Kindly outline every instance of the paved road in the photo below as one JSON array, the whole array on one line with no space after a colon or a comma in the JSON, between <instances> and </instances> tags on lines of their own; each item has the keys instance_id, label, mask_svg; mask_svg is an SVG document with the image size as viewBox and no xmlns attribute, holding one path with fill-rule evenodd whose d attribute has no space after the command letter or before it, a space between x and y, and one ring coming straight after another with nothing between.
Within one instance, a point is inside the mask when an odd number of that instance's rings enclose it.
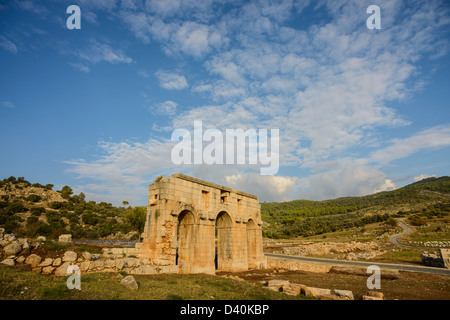
<instances>
[{"instance_id":1,"label":"paved road","mask_svg":"<svg viewBox=\"0 0 450 320\"><path fill-rule=\"evenodd\" d=\"M397 220L399 225L405 230L402 233L398 234L396 234L390 237L390 242L396 245L402 246L415 247L422 247L420 246L406 244L399 242L399 237L403 236L412 232L413 230L412 228L407 225L401 220Z\"/></svg>"},{"instance_id":2,"label":"paved road","mask_svg":"<svg viewBox=\"0 0 450 320\"><path fill-rule=\"evenodd\" d=\"M390 242L393 244L401 246L409 247L424 248L429 249L438 248L440 247L430 246L424 246L408 244L400 242L399 239L401 237L412 232L414 228L412 228L402 221L403 220L398 219L398 224L402 227L404 231L402 233L394 235L390 237Z\"/></svg>"},{"instance_id":3,"label":"paved road","mask_svg":"<svg viewBox=\"0 0 450 320\"><path fill-rule=\"evenodd\" d=\"M446 275L450 276L450 271L449 269L421 266L394 264L374 262L351 261L343 260L328 259L307 257L293 256L283 255L279 254L265 253L265 256L269 257L280 258L305 262L308 262L340 266L344 265L346 266L350 266L367 267L371 265L376 265L380 267L380 269L384 269L403 270L407 271L428 273Z\"/></svg>"}]
</instances>

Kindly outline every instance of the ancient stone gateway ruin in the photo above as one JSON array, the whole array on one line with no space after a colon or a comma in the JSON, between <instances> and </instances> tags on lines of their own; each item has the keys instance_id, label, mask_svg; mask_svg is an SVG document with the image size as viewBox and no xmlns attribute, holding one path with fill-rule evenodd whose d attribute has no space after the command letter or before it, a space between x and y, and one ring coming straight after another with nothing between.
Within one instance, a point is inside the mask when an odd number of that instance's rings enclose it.
<instances>
[{"instance_id":1,"label":"ancient stone gateway ruin","mask_svg":"<svg viewBox=\"0 0 450 320\"><path fill-rule=\"evenodd\" d=\"M178 173L168 177L157 178L154 183L149 186L147 216L142 242L139 247L140 256L149 258L154 264L165 266L178 266L178 273L206 273L213 274L217 271L240 271L257 268L265 268L267 263L263 253L262 240L260 205L256 196Z\"/></svg>"}]
</instances>

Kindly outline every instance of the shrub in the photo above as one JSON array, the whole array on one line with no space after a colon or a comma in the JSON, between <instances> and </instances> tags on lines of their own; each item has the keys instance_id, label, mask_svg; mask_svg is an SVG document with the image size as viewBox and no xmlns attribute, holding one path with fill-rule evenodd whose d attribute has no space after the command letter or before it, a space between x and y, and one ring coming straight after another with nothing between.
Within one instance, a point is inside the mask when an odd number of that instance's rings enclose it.
<instances>
[{"instance_id":1,"label":"shrub","mask_svg":"<svg viewBox=\"0 0 450 320\"><path fill-rule=\"evenodd\" d=\"M34 207L30 209L31 214L34 216L39 216L47 211L45 209L44 207Z\"/></svg>"}]
</instances>

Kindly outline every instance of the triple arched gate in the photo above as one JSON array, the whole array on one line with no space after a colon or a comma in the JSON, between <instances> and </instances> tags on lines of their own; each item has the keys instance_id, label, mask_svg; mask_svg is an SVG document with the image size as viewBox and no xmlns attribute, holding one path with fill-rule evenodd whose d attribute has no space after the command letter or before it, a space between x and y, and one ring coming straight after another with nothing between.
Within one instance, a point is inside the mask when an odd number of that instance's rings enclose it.
<instances>
[{"instance_id":1,"label":"triple arched gate","mask_svg":"<svg viewBox=\"0 0 450 320\"><path fill-rule=\"evenodd\" d=\"M218 271L239 271L264 267L265 263L262 246L262 238L260 210L260 205L256 196L180 174L175 174L168 178L162 178L149 186L148 214L141 247L141 256L147 256L154 264L163 265L178 265L178 273L214 273Z\"/></svg>"}]
</instances>

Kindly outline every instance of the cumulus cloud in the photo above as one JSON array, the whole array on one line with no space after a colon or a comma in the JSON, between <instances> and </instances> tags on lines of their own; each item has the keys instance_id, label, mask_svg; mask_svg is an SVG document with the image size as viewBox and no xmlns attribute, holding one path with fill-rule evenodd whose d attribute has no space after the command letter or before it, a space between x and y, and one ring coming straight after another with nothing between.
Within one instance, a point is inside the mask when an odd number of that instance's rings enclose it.
<instances>
[{"instance_id":1,"label":"cumulus cloud","mask_svg":"<svg viewBox=\"0 0 450 320\"><path fill-rule=\"evenodd\" d=\"M185 77L186 76L181 75L171 72L160 70L155 73L155 75L158 79L161 87L168 90L180 90L184 89L188 87L188 83Z\"/></svg>"},{"instance_id":2,"label":"cumulus cloud","mask_svg":"<svg viewBox=\"0 0 450 320\"><path fill-rule=\"evenodd\" d=\"M258 196L261 201L287 201L293 199L293 193L296 187L296 183L298 182L298 178L294 177L274 176L263 176L256 173L241 173L224 177L226 184L239 190L243 190L247 192Z\"/></svg>"},{"instance_id":3,"label":"cumulus cloud","mask_svg":"<svg viewBox=\"0 0 450 320\"><path fill-rule=\"evenodd\" d=\"M356 163L348 163L336 169L312 175L308 177L299 180L299 185L303 189L297 195L298 198L317 200L331 199L340 197L351 196L361 196L371 194L376 192L392 190L396 188L395 184L388 178L386 174L374 167L366 166Z\"/></svg>"}]
</instances>

